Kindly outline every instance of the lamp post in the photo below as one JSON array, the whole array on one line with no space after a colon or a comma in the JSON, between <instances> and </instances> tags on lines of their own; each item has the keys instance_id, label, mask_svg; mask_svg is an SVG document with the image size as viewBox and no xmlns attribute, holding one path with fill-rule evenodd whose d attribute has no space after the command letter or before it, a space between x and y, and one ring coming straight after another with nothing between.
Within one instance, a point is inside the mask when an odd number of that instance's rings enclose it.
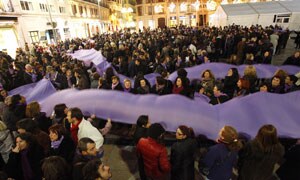
<instances>
[{"instance_id":1,"label":"lamp post","mask_svg":"<svg viewBox=\"0 0 300 180\"><path fill-rule=\"evenodd\" d=\"M50 19L51 24L53 33L54 43L55 44L57 42L56 33L53 21L51 11L50 4L49 6L48 0L46 0L47 5Z\"/></svg>"}]
</instances>

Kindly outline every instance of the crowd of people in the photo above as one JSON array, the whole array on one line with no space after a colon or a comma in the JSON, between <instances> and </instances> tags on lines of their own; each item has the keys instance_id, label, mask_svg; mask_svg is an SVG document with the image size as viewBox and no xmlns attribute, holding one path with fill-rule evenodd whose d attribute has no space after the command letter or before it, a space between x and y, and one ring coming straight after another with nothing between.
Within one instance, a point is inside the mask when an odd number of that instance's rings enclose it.
<instances>
[{"instance_id":1,"label":"crowd of people","mask_svg":"<svg viewBox=\"0 0 300 180\"><path fill-rule=\"evenodd\" d=\"M92 88L122 91L126 93L163 95L170 94L178 94L193 99L195 92L206 96L213 105L225 102L235 97L242 96L260 91L275 93L286 93L299 90L298 76L279 69L271 79L264 79L257 76L254 64L271 64L273 55L279 54L286 46L290 32L277 26L264 27L258 26L245 27L233 25L222 28L210 27L200 29L182 26L178 27L152 30L146 29L137 33L130 33L125 30L111 34L102 34L89 39L73 39L44 47L37 44L32 46L26 44L24 49L18 48L15 59L0 51L0 118L0 125L1 179L6 177L26 180L43 179L49 180L60 179L84 179L88 180L103 179L111 179L110 167L102 163L100 159L105 155L103 148L104 138L112 126L111 120L103 121L94 116L86 118L78 107L69 108L64 104L57 104L54 108L52 117L47 117L37 102L28 102L20 95L8 95L9 90L44 79L49 79L57 90L76 88L80 90ZM134 136L141 179L157 180L162 179L185 179L190 180L195 178L194 162L199 161L199 174L205 179L230 179L234 176L243 179L270 179L278 176L283 179L300 179L296 171L299 166L299 142L293 141L294 146L285 151L278 139L276 129L273 125L263 125L253 140L241 138L233 126L225 126L220 130L219 139L200 156L196 153L201 146L192 129L184 125L178 127L176 134L177 142L172 145L170 157L163 142L164 127L159 123L150 124L148 116L144 115L138 119ZM217 80L210 69L203 70L198 79L188 79L186 68L210 62L225 62L236 65L248 64L243 73L232 67L224 78ZM91 48L99 49L111 65L101 76L93 64L87 67L79 60L71 58L68 54L78 50ZM300 52L296 51L293 55L287 58L284 65L300 66ZM160 74L157 78L153 87L143 75L153 72ZM168 79L168 75L176 71L178 76L173 83ZM119 74L129 77L121 82ZM274 165L282 165L275 174ZM295 39L297 49L299 40ZM135 79L133 85L129 78Z\"/></svg>"}]
</instances>

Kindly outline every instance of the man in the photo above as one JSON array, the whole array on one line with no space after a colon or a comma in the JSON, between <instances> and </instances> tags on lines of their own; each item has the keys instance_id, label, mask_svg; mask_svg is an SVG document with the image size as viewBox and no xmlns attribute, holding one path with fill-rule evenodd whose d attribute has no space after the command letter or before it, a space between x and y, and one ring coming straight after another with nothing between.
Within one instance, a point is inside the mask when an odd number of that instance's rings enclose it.
<instances>
[{"instance_id":1,"label":"man","mask_svg":"<svg viewBox=\"0 0 300 180\"><path fill-rule=\"evenodd\" d=\"M97 128L96 128L88 121L83 118L83 116L82 111L78 108L72 108L68 110L67 117L68 120L71 125L71 126L70 130L73 141L77 144L78 140L84 137L88 137L92 139L96 144L96 149L98 150L102 147L104 139L102 135Z\"/></svg>"},{"instance_id":2,"label":"man","mask_svg":"<svg viewBox=\"0 0 300 180\"><path fill-rule=\"evenodd\" d=\"M150 127L148 131L148 138L141 138L138 143L137 146L137 151L139 159L139 165L144 166L145 174L148 178L149 179L161 180L165 180L168 179L169 174L171 167L170 163L168 160L167 150L165 146L160 143L163 138L165 131L161 124L157 123L153 123Z\"/></svg>"},{"instance_id":3,"label":"man","mask_svg":"<svg viewBox=\"0 0 300 180\"><path fill-rule=\"evenodd\" d=\"M84 166L83 171L83 176L85 180L108 180L112 177L112 173L110 171L110 167L106 165L104 165L99 159L95 159L90 161Z\"/></svg>"},{"instance_id":4,"label":"man","mask_svg":"<svg viewBox=\"0 0 300 180\"><path fill-rule=\"evenodd\" d=\"M83 178L82 170L85 165L90 161L97 158L97 155L98 151L97 151L95 142L91 139L86 137L84 138L82 138L79 140L77 148L78 150L74 158L73 167L73 180L82 180Z\"/></svg>"},{"instance_id":5,"label":"man","mask_svg":"<svg viewBox=\"0 0 300 180\"><path fill-rule=\"evenodd\" d=\"M30 64L26 64L25 67L24 80L24 84L28 84L33 83L37 81L37 76L34 72L32 66Z\"/></svg>"}]
</instances>

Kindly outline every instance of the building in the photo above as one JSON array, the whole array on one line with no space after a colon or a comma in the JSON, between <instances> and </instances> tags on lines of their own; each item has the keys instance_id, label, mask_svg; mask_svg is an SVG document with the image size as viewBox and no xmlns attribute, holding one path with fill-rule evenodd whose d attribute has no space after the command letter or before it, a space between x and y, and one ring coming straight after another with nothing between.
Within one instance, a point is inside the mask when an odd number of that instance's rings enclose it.
<instances>
[{"instance_id":1,"label":"building","mask_svg":"<svg viewBox=\"0 0 300 180\"><path fill-rule=\"evenodd\" d=\"M84 38L89 37L95 34L106 32L109 28L110 24L109 17L110 11L108 7L107 0L102 0L100 1L94 0L19 0L13 1L9 0L0 0L0 50L6 50L11 57L15 57L15 51L17 47L24 47L25 43L31 44L34 43L46 43L50 44L58 41L77 37Z\"/></svg>"}]
</instances>

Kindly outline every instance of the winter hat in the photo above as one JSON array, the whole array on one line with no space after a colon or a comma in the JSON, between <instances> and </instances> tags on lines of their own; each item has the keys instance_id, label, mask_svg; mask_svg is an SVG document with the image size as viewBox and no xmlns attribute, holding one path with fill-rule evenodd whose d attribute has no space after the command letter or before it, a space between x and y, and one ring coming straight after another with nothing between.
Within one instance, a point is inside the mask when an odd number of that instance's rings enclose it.
<instances>
[{"instance_id":1,"label":"winter hat","mask_svg":"<svg viewBox=\"0 0 300 180\"><path fill-rule=\"evenodd\" d=\"M165 130L162 125L158 123L155 123L151 125L148 131L148 136L154 139L158 139L161 134L165 133Z\"/></svg>"}]
</instances>

